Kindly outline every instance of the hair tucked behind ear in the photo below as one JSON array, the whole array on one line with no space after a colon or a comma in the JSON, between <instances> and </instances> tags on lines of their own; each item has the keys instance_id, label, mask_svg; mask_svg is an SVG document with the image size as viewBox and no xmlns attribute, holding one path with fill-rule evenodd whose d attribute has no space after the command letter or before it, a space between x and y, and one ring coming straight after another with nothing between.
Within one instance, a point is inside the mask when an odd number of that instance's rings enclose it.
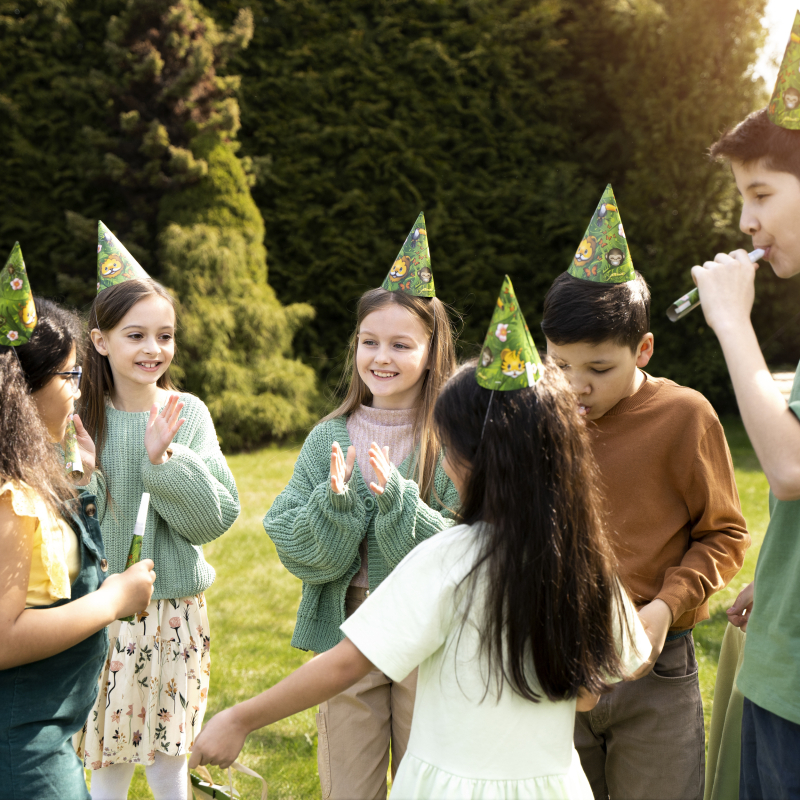
<instances>
[{"instance_id":1,"label":"hair tucked behind ear","mask_svg":"<svg viewBox=\"0 0 800 800\"><path fill-rule=\"evenodd\" d=\"M539 701L541 692L554 701L575 697L582 686L594 694L605 690L609 679L622 674L615 638L615 609L621 609L619 587L604 526L597 468L591 452L587 432L577 413L574 396L560 370L546 358L543 377L531 388L494 394L476 384L474 360L460 368L443 389L435 408L434 421L450 462L467 468L468 474L461 499L461 517L466 524L484 522L479 560L465 580L467 611L474 601L479 580L485 600L485 620L481 627L481 649L489 663L489 681L495 678L500 688L507 679L515 692L530 701ZM620 615L617 630L627 630ZM530 669L531 655L535 674Z\"/></svg>"},{"instance_id":2,"label":"hair tucked behind ear","mask_svg":"<svg viewBox=\"0 0 800 800\"><path fill-rule=\"evenodd\" d=\"M420 498L429 503L434 487L435 471L438 463L441 447L438 435L432 424L434 405L441 389L454 370L456 363L453 331L446 307L438 298L421 298L402 292L390 292L382 288L376 288L365 293L359 300L357 310L357 324L349 343L346 364L341 384L349 383L346 396L340 406L321 420L323 422L353 413L362 405L371 405L373 395L358 373L356 358L359 330L365 318L370 314L393 303L399 304L420 320L430 335L429 354L429 368L423 380L421 401L417 409L414 427L414 437L418 445L417 456L412 464L410 478L416 473L416 481L420 488Z\"/></svg>"},{"instance_id":3,"label":"hair tucked behind ear","mask_svg":"<svg viewBox=\"0 0 800 800\"><path fill-rule=\"evenodd\" d=\"M74 490L66 475L63 464L38 413L32 393L45 387L54 377L53 373L61 370L74 348L79 349L81 334L80 322L75 315L52 302L41 298L35 298L38 322L30 341L12 351L11 347L0 347L0 470L0 481L26 482L55 511L58 504L74 496Z\"/></svg>"},{"instance_id":4,"label":"hair tucked behind ear","mask_svg":"<svg viewBox=\"0 0 800 800\"><path fill-rule=\"evenodd\" d=\"M96 462L99 469L101 465L101 456L106 436L106 397L114 384L112 371L107 357L100 354L91 342L87 348L84 367L84 385L81 402L81 419L87 431L94 439L97 455ZM89 330L99 329L103 333L113 330L132 307L141 300L151 296L161 297L175 307L174 300L163 286L154 281L130 280L105 289L96 296L89 313ZM156 381L159 388L175 391L175 387L168 370Z\"/></svg>"}]
</instances>

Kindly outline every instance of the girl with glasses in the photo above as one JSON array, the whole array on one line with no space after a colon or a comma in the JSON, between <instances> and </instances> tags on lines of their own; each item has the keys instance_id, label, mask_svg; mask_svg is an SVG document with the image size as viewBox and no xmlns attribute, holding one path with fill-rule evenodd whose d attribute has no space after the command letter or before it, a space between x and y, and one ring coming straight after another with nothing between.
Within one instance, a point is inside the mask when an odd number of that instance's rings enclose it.
<instances>
[{"instance_id":1,"label":"girl with glasses","mask_svg":"<svg viewBox=\"0 0 800 800\"><path fill-rule=\"evenodd\" d=\"M0 783L7 798L88 798L83 771L72 750L71 739L80 729L97 694L97 682L107 651L106 626L116 618L136 611L147 605L155 578L152 560L139 563L122 574L105 580L107 567L96 512L95 498L86 492L78 494L69 482L55 443L62 440L76 398L80 396L80 368L76 366L81 332L78 319L55 303L36 298L37 324L29 341L14 348L0 345L0 553L0 738Z\"/></svg>"}]
</instances>

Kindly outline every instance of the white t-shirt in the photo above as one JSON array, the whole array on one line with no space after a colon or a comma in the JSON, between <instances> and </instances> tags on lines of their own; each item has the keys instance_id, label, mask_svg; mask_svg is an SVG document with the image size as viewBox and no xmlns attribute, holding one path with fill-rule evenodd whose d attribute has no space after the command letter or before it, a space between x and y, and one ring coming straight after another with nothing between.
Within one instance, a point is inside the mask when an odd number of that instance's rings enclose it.
<instances>
[{"instance_id":1,"label":"white t-shirt","mask_svg":"<svg viewBox=\"0 0 800 800\"><path fill-rule=\"evenodd\" d=\"M458 605L464 596L455 589L476 561L481 526L460 525L442 532L417 546L340 629L375 666L397 682L419 666L416 700L408 748L392 787L392 800L411 798L525 798L591 800L592 794L573 745L576 700L553 703L543 695L539 704L524 700L505 685L498 700L496 691L486 694L485 663L479 656L479 627L484 607L478 592L463 629ZM648 657L651 647L632 604L626 599L626 611L633 640L619 641L624 668L631 673Z\"/></svg>"}]
</instances>

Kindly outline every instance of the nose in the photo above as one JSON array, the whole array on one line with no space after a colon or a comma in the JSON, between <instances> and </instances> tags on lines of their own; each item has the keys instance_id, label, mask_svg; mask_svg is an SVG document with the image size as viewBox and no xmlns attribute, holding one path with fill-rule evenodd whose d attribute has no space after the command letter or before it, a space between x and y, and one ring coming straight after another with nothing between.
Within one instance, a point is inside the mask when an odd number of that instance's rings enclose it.
<instances>
[{"instance_id":1,"label":"nose","mask_svg":"<svg viewBox=\"0 0 800 800\"><path fill-rule=\"evenodd\" d=\"M750 211L749 204L745 203L742 208L739 225L740 229L744 234L752 236L760 229L758 218Z\"/></svg>"},{"instance_id":2,"label":"nose","mask_svg":"<svg viewBox=\"0 0 800 800\"><path fill-rule=\"evenodd\" d=\"M145 343L144 348L145 352L149 354L154 354L158 352L160 348L158 343L156 339L152 339L148 338Z\"/></svg>"},{"instance_id":3,"label":"nose","mask_svg":"<svg viewBox=\"0 0 800 800\"><path fill-rule=\"evenodd\" d=\"M383 364L390 363L391 359L391 355L387 347L381 346L375 356L375 361Z\"/></svg>"}]
</instances>

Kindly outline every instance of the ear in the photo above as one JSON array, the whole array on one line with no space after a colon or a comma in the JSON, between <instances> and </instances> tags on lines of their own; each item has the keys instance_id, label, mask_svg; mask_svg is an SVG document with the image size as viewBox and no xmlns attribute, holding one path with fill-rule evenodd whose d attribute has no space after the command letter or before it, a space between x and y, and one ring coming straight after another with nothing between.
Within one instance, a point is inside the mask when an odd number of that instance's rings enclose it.
<instances>
[{"instance_id":1,"label":"ear","mask_svg":"<svg viewBox=\"0 0 800 800\"><path fill-rule=\"evenodd\" d=\"M90 331L90 337L93 344L98 353L104 356L108 356L108 351L102 331L97 328L95 328Z\"/></svg>"},{"instance_id":2,"label":"ear","mask_svg":"<svg viewBox=\"0 0 800 800\"><path fill-rule=\"evenodd\" d=\"M654 349L654 337L652 333L648 331L642 338L637 348L636 367L641 368L646 367L653 355Z\"/></svg>"}]
</instances>

